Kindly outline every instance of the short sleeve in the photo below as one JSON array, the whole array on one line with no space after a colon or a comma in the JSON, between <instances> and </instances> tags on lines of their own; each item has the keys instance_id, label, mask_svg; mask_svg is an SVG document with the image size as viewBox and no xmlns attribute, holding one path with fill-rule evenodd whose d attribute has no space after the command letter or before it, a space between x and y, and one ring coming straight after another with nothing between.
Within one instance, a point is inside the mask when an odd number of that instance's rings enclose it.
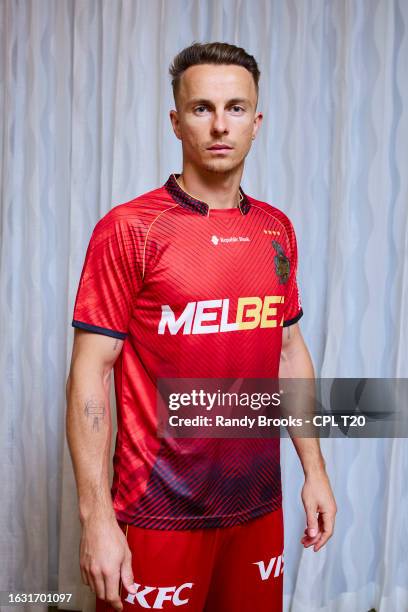
<instances>
[{"instance_id":1,"label":"short sleeve","mask_svg":"<svg viewBox=\"0 0 408 612\"><path fill-rule=\"evenodd\" d=\"M73 315L72 326L86 330L120 339L126 338L136 296L140 288L140 278L138 274L138 267L131 229L124 218L117 219L108 212L95 226L88 246L76 296Z\"/></svg>"},{"instance_id":2,"label":"short sleeve","mask_svg":"<svg viewBox=\"0 0 408 612\"><path fill-rule=\"evenodd\" d=\"M297 278L298 257L297 246L297 242L294 228L291 222L288 220L287 230L289 245L289 275L285 299L284 316L283 327L289 326L297 322L303 316L303 312Z\"/></svg>"}]
</instances>

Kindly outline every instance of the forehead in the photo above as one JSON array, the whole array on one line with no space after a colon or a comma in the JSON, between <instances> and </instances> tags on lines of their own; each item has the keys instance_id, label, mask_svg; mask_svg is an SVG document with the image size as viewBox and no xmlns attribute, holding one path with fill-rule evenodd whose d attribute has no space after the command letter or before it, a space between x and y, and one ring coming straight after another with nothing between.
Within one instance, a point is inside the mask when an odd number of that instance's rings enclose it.
<instances>
[{"instance_id":1,"label":"forehead","mask_svg":"<svg viewBox=\"0 0 408 612\"><path fill-rule=\"evenodd\" d=\"M240 98L245 97L256 101L256 89L252 74L246 68L236 65L221 65L203 64L189 67L181 76L179 90L179 98L185 103L194 98L204 98L213 100L222 99Z\"/></svg>"}]
</instances>

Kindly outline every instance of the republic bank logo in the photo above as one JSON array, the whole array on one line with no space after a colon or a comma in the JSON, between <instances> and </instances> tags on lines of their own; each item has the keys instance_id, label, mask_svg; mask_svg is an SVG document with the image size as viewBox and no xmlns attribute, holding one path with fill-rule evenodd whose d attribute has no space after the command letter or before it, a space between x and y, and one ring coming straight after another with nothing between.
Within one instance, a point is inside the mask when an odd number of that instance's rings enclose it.
<instances>
[{"instance_id":1,"label":"republic bank logo","mask_svg":"<svg viewBox=\"0 0 408 612\"><path fill-rule=\"evenodd\" d=\"M239 243L246 242L250 242L250 238L246 236L237 236L223 237L219 237L216 235L212 235L210 240L216 247L219 243L224 244Z\"/></svg>"},{"instance_id":2,"label":"republic bank logo","mask_svg":"<svg viewBox=\"0 0 408 612\"><path fill-rule=\"evenodd\" d=\"M167 329L172 336L180 333L184 335L197 334L206 334L248 330L259 328L271 328L282 326L284 316L282 306L284 302L284 295L274 295L261 297L256 296L250 297L239 297L237 301L235 320L231 321L230 302L229 298L189 302L177 317L170 305L166 304L161 306L162 312L158 327L158 335L164 335Z\"/></svg>"},{"instance_id":3,"label":"republic bank logo","mask_svg":"<svg viewBox=\"0 0 408 612\"><path fill-rule=\"evenodd\" d=\"M160 587L145 586L145 587L135 582L133 585L136 589L136 594L129 593L124 601L134 605L135 603L144 608L151 609L163 609L163 603L166 601L172 602L173 606L181 606L186 605L190 600L186 597L187 593L180 594L186 589L192 589L194 583L188 582L180 586Z\"/></svg>"}]
</instances>

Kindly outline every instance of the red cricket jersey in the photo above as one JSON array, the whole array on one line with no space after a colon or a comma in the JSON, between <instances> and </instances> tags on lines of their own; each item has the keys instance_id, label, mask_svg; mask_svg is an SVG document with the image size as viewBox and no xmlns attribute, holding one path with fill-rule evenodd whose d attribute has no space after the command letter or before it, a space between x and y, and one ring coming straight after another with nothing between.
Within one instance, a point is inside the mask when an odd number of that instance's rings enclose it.
<instances>
[{"instance_id":1,"label":"red cricket jersey","mask_svg":"<svg viewBox=\"0 0 408 612\"><path fill-rule=\"evenodd\" d=\"M303 314L296 280L297 250L294 229L288 217L277 208L248 196L240 188L240 207L227 209L210 209L207 203L195 199L181 189L173 174L164 185L129 202L115 206L96 224L88 247L75 302L72 326L124 340L123 348L114 366L118 430L114 455L113 504L118 520L145 528L168 529L187 529L236 525L281 507L280 439L170 439L157 436L156 385L158 378L277 378L282 342L282 328L298 321Z\"/></svg>"}]
</instances>

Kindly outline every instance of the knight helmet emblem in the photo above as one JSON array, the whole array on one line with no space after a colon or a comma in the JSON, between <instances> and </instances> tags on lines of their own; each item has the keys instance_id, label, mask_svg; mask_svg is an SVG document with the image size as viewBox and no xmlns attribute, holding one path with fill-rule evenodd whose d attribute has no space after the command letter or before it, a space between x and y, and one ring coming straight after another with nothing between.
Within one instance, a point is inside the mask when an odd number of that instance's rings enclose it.
<instances>
[{"instance_id":1,"label":"knight helmet emblem","mask_svg":"<svg viewBox=\"0 0 408 612\"><path fill-rule=\"evenodd\" d=\"M283 249L280 243L275 240L272 240L272 244L277 254L274 257L275 268L277 275L280 280L280 284L286 284L289 278L290 268L290 262L284 253Z\"/></svg>"}]
</instances>

